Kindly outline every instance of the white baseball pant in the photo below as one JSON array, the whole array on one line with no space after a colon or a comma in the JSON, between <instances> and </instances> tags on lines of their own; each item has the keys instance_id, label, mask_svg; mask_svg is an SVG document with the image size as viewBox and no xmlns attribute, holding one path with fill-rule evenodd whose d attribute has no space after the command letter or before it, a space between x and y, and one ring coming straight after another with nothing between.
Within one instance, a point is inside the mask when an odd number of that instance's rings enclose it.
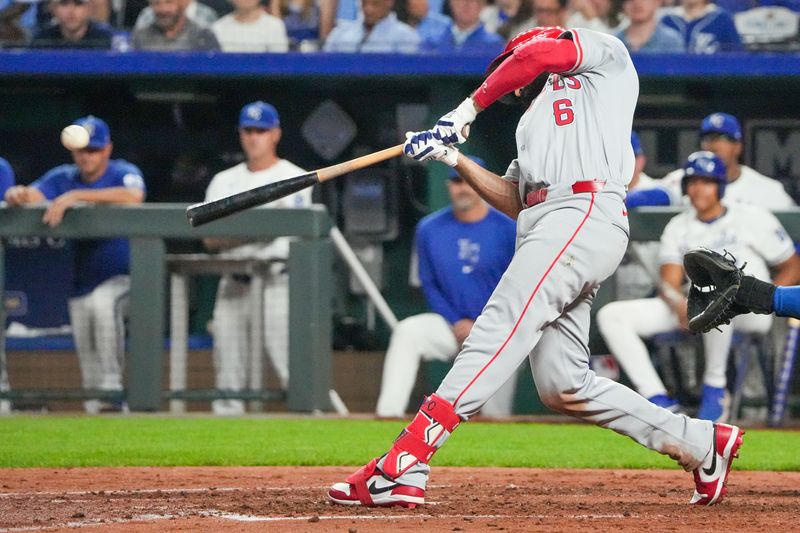
<instances>
[{"instance_id":1,"label":"white baseball pant","mask_svg":"<svg viewBox=\"0 0 800 533\"><path fill-rule=\"evenodd\" d=\"M409 399L417 377L420 361L450 361L457 355L459 346L449 323L438 313L425 313L406 318L398 323L392 334L384 362L381 389L376 409L376 415L380 417L402 417L406 415ZM482 408L481 414L491 417L511 416L516 385L516 372Z\"/></svg>"},{"instance_id":2,"label":"white baseball pant","mask_svg":"<svg viewBox=\"0 0 800 533\"><path fill-rule=\"evenodd\" d=\"M69 299L69 313L80 366L83 388L110 391L123 391L124 343L125 336L124 319L128 312L130 281L130 277L126 275L119 275L106 280L86 295ZM88 400L83 404L86 411L93 414L99 411L100 403L96 400Z\"/></svg>"},{"instance_id":3,"label":"white baseball pant","mask_svg":"<svg viewBox=\"0 0 800 533\"><path fill-rule=\"evenodd\" d=\"M288 273L279 273L266 276L263 298L263 308L264 324L253 324L253 297L250 284L237 281L229 276L223 276L220 281L213 313L213 326L214 342L213 357L217 389L229 391L240 391L247 388L251 357L250 328L262 327L264 345L282 387L286 388L289 376L288 361L288 338L289 332L288 311L289 301L288 296L289 288ZM215 414L230 415L244 414L246 406L242 400L228 399L219 399L212 402L212 409Z\"/></svg>"},{"instance_id":4,"label":"white baseball pant","mask_svg":"<svg viewBox=\"0 0 800 533\"><path fill-rule=\"evenodd\" d=\"M611 302L599 310L596 317L597 326L608 347L639 393L646 398L661 394L667 394L666 388L654 367L648 351L642 339L680 329L679 319L661 298L643 299ZM719 388L726 386L726 372L732 337L734 330L750 333L765 333L771 328L772 317L768 315L746 314L734 318L730 326L722 326L720 331L713 331L703 334L703 340L705 357L704 384Z\"/></svg>"}]
</instances>

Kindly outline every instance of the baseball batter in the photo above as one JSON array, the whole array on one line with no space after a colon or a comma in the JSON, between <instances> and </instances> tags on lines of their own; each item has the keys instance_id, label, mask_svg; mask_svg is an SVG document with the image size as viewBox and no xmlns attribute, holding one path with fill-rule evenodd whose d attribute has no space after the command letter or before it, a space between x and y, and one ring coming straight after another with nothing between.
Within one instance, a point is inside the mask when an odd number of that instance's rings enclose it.
<instances>
[{"instance_id":1,"label":"baseball batter","mask_svg":"<svg viewBox=\"0 0 800 533\"><path fill-rule=\"evenodd\" d=\"M247 388L248 381L250 345L248 331L252 327L263 327L265 346L283 388L288 385L288 277L282 264L276 262L274 270L267 280L264 292L264 325L252 325L250 280L244 277L227 275L220 280L213 315L214 341L213 358L216 375L216 388L226 391L240 391ZM280 121L276 109L268 103L257 101L244 106L240 113L239 128L240 142L247 160L215 175L207 188L205 200L211 201L263 185L302 174L307 172L287 160L278 157L276 151L281 136ZM204 243L212 251L224 251L224 255L232 258L276 259L285 261L288 257L291 238L279 237L267 243L261 242L244 244L223 239L205 239ZM264 206L270 208L307 207L311 205L311 189L306 189ZM221 415L239 415L245 412L244 401L237 399L217 399L212 402L213 413Z\"/></svg>"},{"instance_id":2,"label":"baseball batter","mask_svg":"<svg viewBox=\"0 0 800 533\"><path fill-rule=\"evenodd\" d=\"M438 390L424 401L416 417L394 442L389 451L328 490L328 497L336 503L350 505L396 505L413 507L424 502L430 458L462 421L468 420L528 356L540 398L550 408L614 430L678 461L687 470L694 470L696 490L690 502L709 506L725 496L724 483L743 436L740 428L692 419L662 409L619 383L595 376L589 367L588 339L591 302L600 283L614 272L628 243L628 225L624 203L625 189L633 172L633 154L630 144L631 125L638 94L638 76L625 46L617 38L588 30L551 27L530 29L511 40L504 51L490 66L491 72L480 88L430 130L410 135L405 146L406 155L421 161L440 160L454 167L491 205L517 219L517 245L515 255ZM516 134L518 155L502 178L482 168L459 153L452 144L464 141L467 127L480 111L510 92L532 102L520 120Z\"/></svg>"},{"instance_id":3,"label":"baseball batter","mask_svg":"<svg viewBox=\"0 0 800 533\"><path fill-rule=\"evenodd\" d=\"M608 346L639 392L656 404L669 408L677 408L677 404L669 396L653 366L642 338L687 327L687 312L686 299L681 289L684 280L683 255L687 250L701 246L720 252L726 250L736 257L739 267L746 263L748 272L759 278L769 279L769 265L777 269L776 281L783 284L793 281L798 271L798 261L792 241L774 215L763 209L740 203L733 203L726 208L721 202L727 191L726 167L712 152L702 151L691 154L685 166L682 187L693 206L669 221L661 238L659 257L662 285L661 297L612 302L600 309L597 315L597 325ZM730 326L726 326L703 335L705 362L701 402L697 418L714 421L724 421L728 416L729 399L726 388L726 369L734 329L751 333L766 333L772 324L771 316L759 314L745 314L735 318Z\"/></svg>"}]
</instances>

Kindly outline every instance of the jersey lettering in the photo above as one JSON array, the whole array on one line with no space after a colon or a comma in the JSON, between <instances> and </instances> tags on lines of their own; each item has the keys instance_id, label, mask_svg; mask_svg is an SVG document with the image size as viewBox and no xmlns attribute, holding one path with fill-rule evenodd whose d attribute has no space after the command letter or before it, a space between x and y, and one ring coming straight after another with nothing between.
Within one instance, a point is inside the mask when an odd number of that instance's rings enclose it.
<instances>
[{"instance_id":1,"label":"jersey lettering","mask_svg":"<svg viewBox=\"0 0 800 533\"><path fill-rule=\"evenodd\" d=\"M563 76L555 75L553 83L553 91L563 90L567 87L574 90L577 90L581 88L581 84L579 80L573 77L569 76Z\"/></svg>"},{"instance_id":2,"label":"jersey lettering","mask_svg":"<svg viewBox=\"0 0 800 533\"><path fill-rule=\"evenodd\" d=\"M556 125L563 126L571 124L574 120L574 113L572 109L572 101L568 99L560 99L553 102L553 113Z\"/></svg>"}]
</instances>

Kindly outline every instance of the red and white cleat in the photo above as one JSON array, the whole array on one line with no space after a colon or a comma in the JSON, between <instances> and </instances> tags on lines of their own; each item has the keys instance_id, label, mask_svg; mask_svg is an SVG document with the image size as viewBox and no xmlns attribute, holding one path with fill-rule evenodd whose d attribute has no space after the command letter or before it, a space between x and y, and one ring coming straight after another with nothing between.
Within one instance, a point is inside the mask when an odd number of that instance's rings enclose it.
<instances>
[{"instance_id":1,"label":"red and white cleat","mask_svg":"<svg viewBox=\"0 0 800 533\"><path fill-rule=\"evenodd\" d=\"M424 503L425 490L417 487L401 484L385 475L377 468L378 459L376 458L350 476L343 482L333 484L328 491L328 497L334 503L344 505L358 505L372 507L400 506L409 508L413 508Z\"/></svg>"},{"instance_id":2,"label":"red and white cleat","mask_svg":"<svg viewBox=\"0 0 800 533\"><path fill-rule=\"evenodd\" d=\"M713 442L713 449L702 465L693 471L696 488L690 504L709 506L721 502L727 492L726 484L733 460L738 457L738 451L743 441L744 431L735 426L719 423L714 425Z\"/></svg>"}]
</instances>

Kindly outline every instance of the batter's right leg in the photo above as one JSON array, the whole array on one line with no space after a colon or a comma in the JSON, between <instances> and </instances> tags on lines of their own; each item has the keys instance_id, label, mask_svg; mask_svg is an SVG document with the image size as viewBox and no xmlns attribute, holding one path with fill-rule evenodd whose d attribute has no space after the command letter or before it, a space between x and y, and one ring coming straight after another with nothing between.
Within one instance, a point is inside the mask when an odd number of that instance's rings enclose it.
<instances>
[{"instance_id":1,"label":"batter's right leg","mask_svg":"<svg viewBox=\"0 0 800 533\"><path fill-rule=\"evenodd\" d=\"M458 349L456 339L448 322L438 313L425 313L409 317L399 322L393 331L384 361L381 388L375 414L380 417L404 417L408 406L409 398L415 382L421 360L435 360L446 361L453 358Z\"/></svg>"},{"instance_id":2,"label":"batter's right leg","mask_svg":"<svg viewBox=\"0 0 800 533\"><path fill-rule=\"evenodd\" d=\"M82 380L82 388L87 389L99 389L102 382L102 374L97 353L94 345L92 308L90 300L91 294L70 298L68 304L70 319ZM97 399L86 399L84 403L84 409L89 414L98 414L101 409L101 402Z\"/></svg>"},{"instance_id":3,"label":"batter's right leg","mask_svg":"<svg viewBox=\"0 0 800 533\"><path fill-rule=\"evenodd\" d=\"M653 365L648 350L641 339L680 328L678 320L661 297L611 302L599 309L596 316L596 324L607 346L639 393L647 399L667 395L667 390Z\"/></svg>"}]
</instances>

